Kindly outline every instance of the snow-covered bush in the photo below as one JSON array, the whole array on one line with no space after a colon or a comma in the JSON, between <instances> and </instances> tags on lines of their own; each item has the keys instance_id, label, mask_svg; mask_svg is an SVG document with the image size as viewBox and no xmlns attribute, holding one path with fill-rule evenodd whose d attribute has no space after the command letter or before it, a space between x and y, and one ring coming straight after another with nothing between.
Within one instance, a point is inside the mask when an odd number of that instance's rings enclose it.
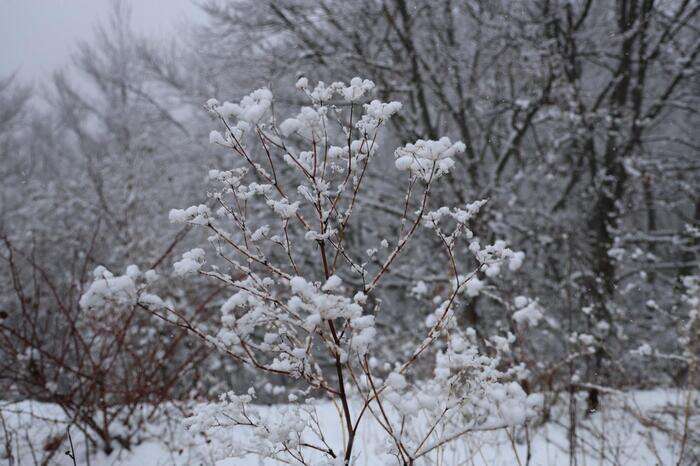
<instances>
[{"instance_id":1,"label":"snow-covered bush","mask_svg":"<svg viewBox=\"0 0 700 466\"><path fill-rule=\"evenodd\" d=\"M0 273L3 287L8 281L15 296L5 292L0 303L0 392L3 405L17 401L30 400L52 406L67 418L66 426L74 427L91 451L111 452L117 449L128 449L144 440L145 425L152 420L162 404L183 398L193 389L203 390L209 357L205 344L190 341L185 331L174 330L169 322L156 321L137 307L137 298L144 302L156 302L161 299L141 292L146 282L169 301L178 296L162 282L152 270L143 273L134 266L128 267L124 274L115 276L102 267L96 268L89 290L83 288L92 258L88 255L60 263L65 269L62 275L55 274L45 256L34 251L27 253L0 232ZM61 453L65 431L31 436L30 444L44 444L43 451L47 458Z\"/></svg>"},{"instance_id":2,"label":"snow-covered bush","mask_svg":"<svg viewBox=\"0 0 700 466\"><path fill-rule=\"evenodd\" d=\"M100 309L106 301L130 302L193 333L241 363L274 377L289 380L287 404L263 414L255 408L256 391L223 394L219 404L203 404L186 422L191 430L211 437L220 458L250 454L304 464L314 457L313 464L350 464L363 447L354 441L364 419L371 417L387 435L384 450L388 463L412 464L426 460L455 440L474 431L520 426L532 416L540 396L526 394L517 381L526 375L523 366L503 364L516 337L511 334L484 337L458 324L455 314L457 305L485 291L484 279L518 271L525 255L510 249L502 239L485 245L468 227L487 200L452 206L435 205L430 191L447 177L466 145L446 139L417 141L395 150L395 171L377 173L382 158L383 126L402 109L400 103L368 99L374 83L356 78L349 83L311 84L303 77L295 85L309 102L296 115L280 121L274 110L272 91L260 88L236 104L209 99L206 106L222 127L210 134L210 141L231 152L237 162L233 169L209 172L216 189L208 193L208 204L170 211L170 221L195 226L209 231L210 253L199 247L184 253L174 265L174 276L198 274L222 285L231 293L221 307L221 324L217 334L209 334L187 320L181 311L147 291L149 281L133 268L120 277L102 270L81 301L82 307ZM449 280L433 292L431 309L406 309L415 327L401 337L414 348L406 354L383 351L384 310L393 306L380 291L390 285L398 264L413 252L412 243L425 236L435 238L441 249L433 252L435 260L444 259ZM395 234L369 251L355 248L352 240L365 219L355 214L365 194L365 182L372 177L403 178L405 186L400 219L386 227ZM314 414L314 400L326 396L335 402L344 434L343 444L332 444ZM513 325L523 330L543 317L536 302L520 295L510 307ZM422 280L405 291L423 295L428 289ZM467 269L466 256L478 265ZM238 429L251 431L247 436L234 433Z\"/></svg>"}]
</instances>

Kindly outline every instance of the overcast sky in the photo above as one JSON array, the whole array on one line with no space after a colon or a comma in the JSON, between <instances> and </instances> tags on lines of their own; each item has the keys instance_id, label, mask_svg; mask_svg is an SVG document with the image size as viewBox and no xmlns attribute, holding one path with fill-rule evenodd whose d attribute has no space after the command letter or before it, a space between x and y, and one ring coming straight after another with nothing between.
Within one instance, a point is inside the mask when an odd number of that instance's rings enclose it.
<instances>
[{"instance_id":1,"label":"overcast sky","mask_svg":"<svg viewBox=\"0 0 700 466\"><path fill-rule=\"evenodd\" d=\"M67 62L74 48L76 41L90 38L95 25L100 21L105 19L109 12L111 0L0 0L0 78L18 70L21 78L29 80L40 79ZM171 34L176 26L188 18L197 17L201 14L191 0L130 0L134 28L137 32L161 36Z\"/></svg>"}]
</instances>

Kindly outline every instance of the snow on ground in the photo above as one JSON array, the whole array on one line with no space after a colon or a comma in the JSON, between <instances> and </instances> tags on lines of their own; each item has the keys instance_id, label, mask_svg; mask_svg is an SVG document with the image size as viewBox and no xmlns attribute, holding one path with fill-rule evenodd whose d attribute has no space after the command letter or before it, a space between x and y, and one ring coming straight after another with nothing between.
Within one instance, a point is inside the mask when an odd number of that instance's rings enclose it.
<instances>
[{"instance_id":1,"label":"snow on ground","mask_svg":"<svg viewBox=\"0 0 700 466\"><path fill-rule=\"evenodd\" d=\"M679 458L688 392L660 390L607 395L600 411L586 418L579 410L577 465L623 465L627 466L676 465ZM568 395L563 395L560 403L555 404L548 422L530 426L527 430L483 432L464 437L450 450L441 451L439 465L501 466L524 465L540 466L569 465L568 422ZM230 459L214 462L203 439L194 437L183 429L177 419L149 426L144 433L144 441L130 451L117 451L108 456L93 452L89 461L90 466L168 466L212 465L223 466L274 465L271 461L262 462L255 458ZM40 450L49 438L65 431L64 417L57 406L26 401L1 407L8 431L22 434L13 436L14 450L22 448L17 465L34 464L29 444ZM369 417L360 430L356 466L367 466L392 463L390 458L379 458L373 450L384 437ZM686 459L699 454L700 414L698 393L693 393L692 415L688 420ZM341 445L343 432L336 427L337 411L331 403L318 404L319 419L328 429L331 445ZM78 465L87 465L83 435L73 426L72 433ZM72 465L71 459L59 452L49 464ZM531 445L528 464L528 438Z\"/></svg>"}]
</instances>

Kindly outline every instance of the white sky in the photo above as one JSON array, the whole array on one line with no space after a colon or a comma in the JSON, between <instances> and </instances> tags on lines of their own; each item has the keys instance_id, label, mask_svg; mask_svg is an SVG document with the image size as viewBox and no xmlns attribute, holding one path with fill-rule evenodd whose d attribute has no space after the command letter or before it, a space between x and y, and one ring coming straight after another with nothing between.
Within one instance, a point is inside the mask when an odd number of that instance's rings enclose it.
<instances>
[{"instance_id":1,"label":"white sky","mask_svg":"<svg viewBox=\"0 0 700 466\"><path fill-rule=\"evenodd\" d=\"M77 41L90 39L95 25L106 18L110 10L111 0L0 0L0 78L19 70L19 77L25 80L40 80L58 67L68 62ZM165 36L172 33L178 25L193 17L200 17L202 14L190 0L128 0L132 10L132 21L135 32L158 36Z\"/></svg>"}]
</instances>

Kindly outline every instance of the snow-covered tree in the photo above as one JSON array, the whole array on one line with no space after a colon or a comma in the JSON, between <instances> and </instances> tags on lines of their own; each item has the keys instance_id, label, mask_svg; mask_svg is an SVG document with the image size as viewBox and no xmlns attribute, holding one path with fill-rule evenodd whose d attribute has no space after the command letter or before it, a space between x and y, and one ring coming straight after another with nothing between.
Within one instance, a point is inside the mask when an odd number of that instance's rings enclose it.
<instances>
[{"instance_id":1,"label":"snow-covered tree","mask_svg":"<svg viewBox=\"0 0 700 466\"><path fill-rule=\"evenodd\" d=\"M452 171L453 176L433 193L446 199L490 198L489 204L472 228L484 235L494 232L515 239L533 261L521 285L544 300L555 325L546 327L537 348L527 348L541 359L562 351L596 350L574 369L580 383L638 384L640 379L613 369L611 356L634 348L636 339L651 339L669 349L675 345L673 335L659 337L675 317L657 311L677 307L680 280L698 267L697 219L697 144L692 128L697 125L697 61L700 51L695 26L700 10L691 2L637 0L603 1L439 1L403 0L343 2L334 1L205 1L210 20L205 28L211 41L225 45L229 39L250 48L261 76L291 76L300 73L348 78L361 72L376 81L378 94L384 98L400 98L405 104L403 113L389 123L393 134L401 144L422 137L436 138L438 133L463 140L467 149ZM459 313L480 331L494 327L490 300L481 298ZM670 364L654 375L665 382L675 379L680 368ZM549 363L531 368L535 384L549 378ZM569 344L580 335L591 335L591 345ZM214 61L233 67L237 58L222 56ZM566 372L556 379L568 383ZM589 403L595 409L595 390Z\"/></svg>"},{"instance_id":2,"label":"snow-covered tree","mask_svg":"<svg viewBox=\"0 0 700 466\"><path fill-rule=\"evenodd\" d=\"M487 244L468 228L487 200L449 206L435 204L432 189L446 180L466 145L445 138L412 142L394 151L393 172L405 182L401 219L389 224L389 234L369 250L355 248L352 238L368 218L357 215L358 200L365 195L365 182L380 166L383 127L401 110L401 103L368 99L375 83L357 78L345 83L311 85L302 77L295 86L310 102L295 115L283 120L274 110L273 94L266 87L253 92L236 104L209 99L206 106L219 120L222 129L211 132L209 141L229 151L239 161L230 169L209 171L216 188L207 194L212 204L171 210L169 220L206 229L213 256L200 248L189 250L174 265L174 275L200 274L222 285L232 295L221 305L221 325L212 335L191 324L182 312L148 291L148 282L128 272L118 277L101 270L81 301L84 308L100 309L112 301L134 303L161 319L185 328L232 358L263 373L289 379L289 404L262 415L252 404L256 393L222 395L220 404L202 406L187 422L192 429L212 436L222 457L250 454L307 464L311 455L320 455L330 464L349 464L362 447L354 444L364 416L372 417L387 435L386 454L408 465L435 455L436 450L473 431L511 427L526 422L540 398L527 395L517 381L526 376L524 366L503 364L516 337L510 333L486 337L483 349L474 330L460 326L454 316L456 304L484 292L480 272L491 278L516 272L523 264L524 253L511 250L502 239ZM412 350L386 352L381 340L389 336L397 306L383 290L390 288L393 275L402 273L419 237L436 236L450 281L433 294L430 308L409 310L413 324L401 347ZM314 397L329 397L340 406L338 421L346 434L342 445L331 445L314 415ZM520 296L502 304L517 328L533 326L544 316L536 301ZM425 293L426 283L419 280L411 290L418 295ZM472 256L477 265L469 268L463 257ZM251 437L235 435L237 428L250 431Z\"/></svg>"}]
</instances>

